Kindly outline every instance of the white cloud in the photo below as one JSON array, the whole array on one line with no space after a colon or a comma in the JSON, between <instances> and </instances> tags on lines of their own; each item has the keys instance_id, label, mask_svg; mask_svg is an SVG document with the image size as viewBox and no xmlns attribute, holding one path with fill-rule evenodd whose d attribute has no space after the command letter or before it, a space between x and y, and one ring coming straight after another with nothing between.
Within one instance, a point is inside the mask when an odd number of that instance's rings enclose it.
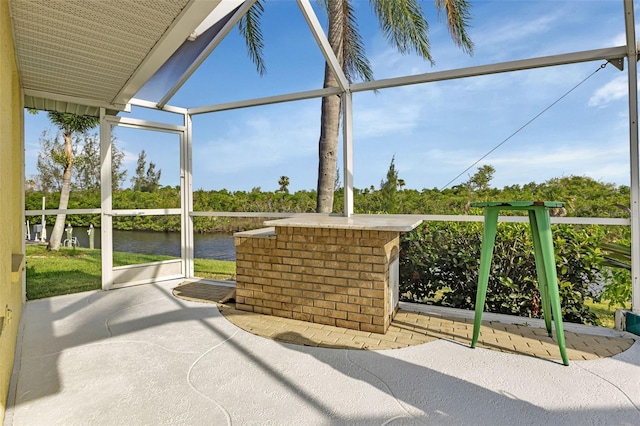
<instances>
[{"instance_id":1,"label":"white cloud","mask_svg":"<svg viewBox=\"0 0 640 426\"><path fill-rule=\"evenodd\" d=\"M626 76L619 76L598 89L590 98L588 104L591 107L602 107L609 103L627 96L628 92L628 80Z\"/></svg>"},{"instance_id":2,"label":"white cloud","mask_svg":"<svg viewBox=\"0 0 640 426\"><path fill-rule=\"evenodd\" d=\"M484 26L482 32L478 32L478 40L475 42L480 46L484 47L495 46L516 46L522 41L529 41L540 35L546 35L552 26L552 24L561 19L560 13L557 10L555 13L547 14L531 19L527 16L520 20L512 16L505 20L501 23L493 22L491 26Z\"/></svg>"},{"instance_id":3,"label":"white cloud","mask_svg":"<svg viewBox=\"0 0 640 426\"><path fill-rule=\"evenodd\" d=\"M621 46L626 45L626 33L622 32L618 34L611 40L611 45L614 46Z\"/></svg>"},{"instance_id":4,"label":"white cloud","mask_svg":"<svg viewBox=\"0 0 640 426\"><path fill-rule=\"evenodd\" d=\"M194 140L194 173L205 173L218 175L228 173L250 172L257 168L278 168L282 163L293 162L317 153L317 146L319 131L319 109L314 105L289 104L289 107L283 106L264 110L259 108L246 112L233 114L233 119L225 123L224 133L205 141ZM209 128L214 132L217 127L214 122ZM216 159L215 167L211 167L211 159Z\"/></svg>"},{"instance_id":5,"label":"white cloud","mask_svg":"<svg viewBox=\"0 0 640 426\"><path fill-rule=\"evenodd\" d=\"M139 156L139 154L134 153L125 149L122 150L124 155L122 162L126 169L134 165L137 165L137 161Z\"/></svg>"}]
</instances>

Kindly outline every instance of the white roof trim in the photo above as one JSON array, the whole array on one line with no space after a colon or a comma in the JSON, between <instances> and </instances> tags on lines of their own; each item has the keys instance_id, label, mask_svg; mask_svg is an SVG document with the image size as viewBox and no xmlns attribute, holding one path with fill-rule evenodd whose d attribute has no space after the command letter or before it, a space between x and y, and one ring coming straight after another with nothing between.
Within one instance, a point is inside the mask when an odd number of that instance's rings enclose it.
<instances>
[{"instance_id":1,"label":"white roof trim","mask_svg":"<svg viewBox=\"0 0 640 426\"><path fill-rule=\"evenodd\" d=\"M207 17L191 34L188 38L191 42L192 41L196 40L199 36L210 28L223 18L225 17L237 7L246 0L225 0L217 7Z\"/></svg>"},{"instance_id":2,"label":"white roof trim","mask_svg":"<svg viewBox=\"0 0 640 426\"><path fill-rule=\"evenodd\" d=\"M214 9L221 3L227 3L220 0L209 0L205 1L197 0L192 0L183 10L180 16L177 18L169 29L159 41L113 101L114 104L126 104L139 90L146 82L167 60L193 32L193 28L198 26L202 21L202 16L209 16Z\"/></svg>"}]
</instances>

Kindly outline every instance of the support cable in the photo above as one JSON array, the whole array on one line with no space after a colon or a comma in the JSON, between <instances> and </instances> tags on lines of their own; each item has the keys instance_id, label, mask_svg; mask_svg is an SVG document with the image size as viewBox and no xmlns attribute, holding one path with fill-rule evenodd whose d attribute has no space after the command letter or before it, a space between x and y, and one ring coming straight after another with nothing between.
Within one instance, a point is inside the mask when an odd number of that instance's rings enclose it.
<instances>
[{"instance_id":1,"label":"support cable","mask_svg":"<svg viewBox=\"0 0 640 426\"><path fill-rule=\"evenodd\" d=\"M456 176L439 189L441 191L448 187L452 183L469 170L491 154L534 121L551 108L589 79L599 71L605 68L608 62L605 62L589 75L569 90L523 125L511 134L501 142Z\"/></svg>"}]
</instances>

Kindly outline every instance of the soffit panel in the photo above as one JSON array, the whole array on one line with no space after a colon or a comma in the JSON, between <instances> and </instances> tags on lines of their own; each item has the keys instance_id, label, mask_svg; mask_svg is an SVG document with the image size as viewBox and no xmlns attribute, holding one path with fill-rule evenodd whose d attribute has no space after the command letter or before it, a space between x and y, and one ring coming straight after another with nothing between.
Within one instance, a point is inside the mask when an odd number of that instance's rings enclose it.
<instances>
[{"instance_id":1,"label":"soffit panel","mask_svg":"<svg viewBox=\"0 0 640 426\"><path fill-rule=\"evenodd\" d=\"M24 89L95 100L110 104L116 99L157 44L192 0L120 0L116 1L94 0L10 0L17 60ZM39 101L30 99L34 103Z\"/></svg>"}]
</instances>

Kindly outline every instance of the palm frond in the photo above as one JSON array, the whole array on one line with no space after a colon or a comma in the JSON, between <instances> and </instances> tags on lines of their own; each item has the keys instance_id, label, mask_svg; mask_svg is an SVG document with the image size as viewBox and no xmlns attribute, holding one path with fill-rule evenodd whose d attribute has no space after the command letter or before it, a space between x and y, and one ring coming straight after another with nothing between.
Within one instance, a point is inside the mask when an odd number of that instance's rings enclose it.
<instances>
[{"instance_id":1,"label":"palm frond","mask_svg":"<svg viewBox=\"0 0 640 426\"><path fill-rule=\"evenodd\" d=\"M599 247L604 252L603 255L604 260L602 265L613 267L622 268L630 270L631 268L631 247L628 245L624 245L616 243L601 243Z\"/></svg>"},{"instance_id":2,"label":"palm frond","mask_svg":"<svg viewBox=\"0 0 640 426\"><path fill-rule=\"evenodd\" d=\"M422 9L417 0L370 0L381 27L383 33L389 42L393 43L401 54L407 54L413 52L432 63L434 63L433 59L430 53L430 44L428 36L429 26L423 15Z\"/></svg>"},{"instance_id":3,"label":"palm frond","mask_svg":"<svg viewBox=\"0 0 640 426\"><path fill-rule=\"evenodd\" d=\"M358 29L356 17L350 1L345 0L343 4L344 23L343 34L343 69L348 80L351 84L357 78L361 78L362 80L369 81L373 79L373 72L369 61L367 57L362 39Z\"/></svg>"},{"instance_id":4,"label":"palm frond","mask_svg":"<svg viewBox=\"0 0 640 426\"><path fill-rule=\"evenodd\" d=\"M469 54L473 54L473 44L466 30L469 24L471 18L470 11L470 6L467 0L435 0L436 6L440 14L445 13L448 27L451 36L455 44Z\"/></svg>"},{"instance_id":5,"label":"palm frond","mask_svg":"<svg viewBox=\"0 0 640 426\"><path fill-rule=\"evenodd\" d=\"M256 66L258 72L261 76L266 74L266 65L263 56L263 51L264 45L260 22L264 9L262 1L258 0L250 7L246 14L242 17L238 23L238 28L243 37L244 37L250 59Z\"/></svg>"},{"instance_id":6,"label":"palm frond","mask_svg":"<svg viewBox=\"0 0 640 426\"><path fill-rule=\"evenodd\" d=\"M48 112L48 116L51 122L65 133L69 134L74 133L84 133L98 125L99 121L98 117L90 116L78 115L70 113L62 113L54 111Z\"/></svg>"}]
</instances>

